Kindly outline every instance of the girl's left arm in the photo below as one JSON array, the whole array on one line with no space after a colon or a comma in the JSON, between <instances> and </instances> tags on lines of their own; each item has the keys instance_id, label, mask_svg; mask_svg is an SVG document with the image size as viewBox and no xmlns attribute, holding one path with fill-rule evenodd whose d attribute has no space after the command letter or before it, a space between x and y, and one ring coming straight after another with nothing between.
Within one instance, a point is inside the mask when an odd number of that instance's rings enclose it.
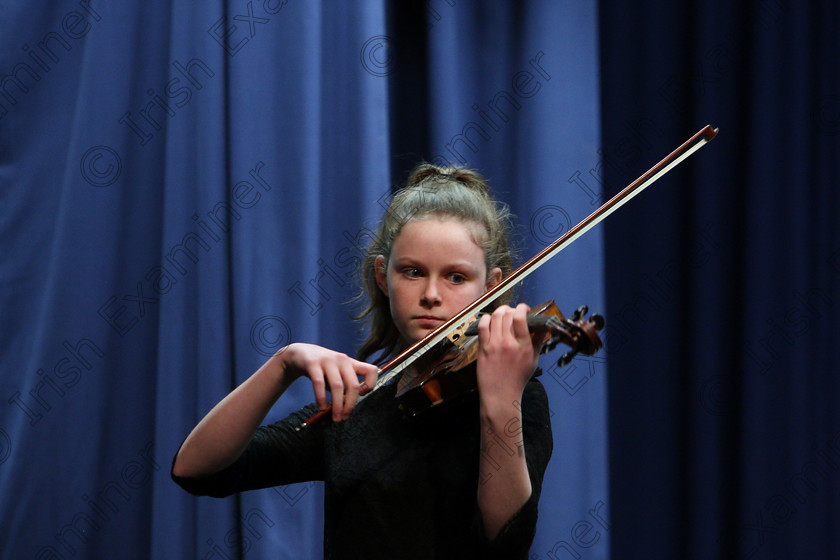
<instances>
[{"instance_id":1,"label":"girl's left arm","mask_svg":"<svg viewBox=\"0 0 840 560\"><path fill-rule=\"evenodd\" d=\"M511 518L518 512L531 496L532 486L525 454L525 444L523 438L521 402L524 389L536 369L539 349L533 344L527 325L528 305L521 304L515 309L503 305L490 315L483 316L479 324L479 354L477 365L481 433L477 501L486 538L493 539Z\"/></svg>"}]
</instances>

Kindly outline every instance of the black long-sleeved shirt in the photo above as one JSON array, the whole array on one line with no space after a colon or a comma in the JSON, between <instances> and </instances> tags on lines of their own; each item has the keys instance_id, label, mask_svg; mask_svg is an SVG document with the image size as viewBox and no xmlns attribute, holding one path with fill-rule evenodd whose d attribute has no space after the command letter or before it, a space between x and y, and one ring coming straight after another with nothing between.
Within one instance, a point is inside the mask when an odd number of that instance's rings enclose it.
<instances>
[{"instance_id":1,"label":"black long-sleeved shirt","mask_svg":"<svg viewBox=\"0 0 840 560\"><path fill-rule=\"evenodd\" d=\"M479 481L480 431L477 394L432 409L414 418L404 418L394 402L395 382L375 392L359 403L349 419L340 423L322 422L300 431L295 429L318 409L313 404L276 423L259 428L243 455L227 468L209 477L172 479L192 494L222 497L237 492L304 481L325 480L325 559L456 559L527 559L537 520L537 506L545 470L553 448L546 391L536 379L527 383L521 403L523 438L532 488L531 497L491 542L484 537L476 498ZM500 440L485 450L490 459L515 451Z\"/></svg>"}]
</instances>

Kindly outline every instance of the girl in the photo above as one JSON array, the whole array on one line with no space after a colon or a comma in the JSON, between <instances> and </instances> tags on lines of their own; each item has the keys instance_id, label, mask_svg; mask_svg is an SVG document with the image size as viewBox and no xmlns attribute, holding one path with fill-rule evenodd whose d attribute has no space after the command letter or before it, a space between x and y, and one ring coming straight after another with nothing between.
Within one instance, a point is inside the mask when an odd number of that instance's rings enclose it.
<instances>
[{"instance_id":1,"label":"girl","mask_svg":"<svg viewBox=\"0 0 840 560\"><path fill-rule=\"evenodd\" d=\"M508 210L493 200L485 180L474 171L423 164L413 171L406 187L394 196L377 235L362 264L362 283L370 302L360 317L370 320L370 334L355 358L315 345L294 343L279 351L255 373L211 410L186 439L173 460L172 478L188 492L220 497L246 490L310 480L325 480L325 559L527 558L535 529L541 482L552 448L546 393L533 377L538 359L526 322L527 305L514 308L499 303L479 321L478 390L458 406L446 403L410 420L403 417L393 399L398 387L410 381L408 371L357 404L358 397L375 385L378 367L363 361L379 352L378 364L422 338L502 280L512 269L508 245ZM315 403L274 424L259 427L271 407L295 379L308 378L314 389ZM327 407L326 390L332 393L332 422L321 422L298 432L297 428L318 410Z\"/></svg>"}]
</instances>

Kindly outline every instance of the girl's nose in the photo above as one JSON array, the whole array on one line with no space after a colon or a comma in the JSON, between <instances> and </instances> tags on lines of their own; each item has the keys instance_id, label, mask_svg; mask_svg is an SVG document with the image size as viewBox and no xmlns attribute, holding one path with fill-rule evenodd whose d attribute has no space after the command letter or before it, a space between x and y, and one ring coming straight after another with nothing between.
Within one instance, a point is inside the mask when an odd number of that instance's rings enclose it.
<instances>
[{"instance_id":1,"label":"girl's nose","mask_svg":"<svg viewBox=\"0 0 840 560\"><path fill-rule=\"evenodd\" d=\"M431 306L435 305L440 304L441 300L440 296L440 292L435 281L431 279L426 283L422 298L424 304Z\"/></svg>"}]
</instances>

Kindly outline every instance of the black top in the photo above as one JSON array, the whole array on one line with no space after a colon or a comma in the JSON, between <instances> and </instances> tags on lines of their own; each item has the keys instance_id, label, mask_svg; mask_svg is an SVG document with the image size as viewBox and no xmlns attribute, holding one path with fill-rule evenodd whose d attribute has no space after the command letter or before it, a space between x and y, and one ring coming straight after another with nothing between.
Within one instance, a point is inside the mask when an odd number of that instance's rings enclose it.
<instances>
[{"instance_id":1,"label":"black top","mask_svg":"<svg viewBox=\"0 0 840 560\"><path fill-rule=\"evenodd\" d=\"M348 420L335 424L326 420L298 432L296 428L318 409L313 404L276 423L259 428L243 455L231 466L211 476L193 479L173 476L174 481L192 494L222 497L242 491L311 480L325 480L325 559L451 559L526 558L536 527L538 502L544 473L553 448L547 399L543 386L534 379L527 384L522 398L525 454L532 485L532 496L492 542L484 538L476 500L480 446L478 399L475 393L461 400L436 407L415 418L405 419L394 403L395 382L375 392L358 404ZM491 457L515 451L502 441L484 451ZM520 426L511 424L507 431L517 432Z\"/></svg>"}]
</instances>

